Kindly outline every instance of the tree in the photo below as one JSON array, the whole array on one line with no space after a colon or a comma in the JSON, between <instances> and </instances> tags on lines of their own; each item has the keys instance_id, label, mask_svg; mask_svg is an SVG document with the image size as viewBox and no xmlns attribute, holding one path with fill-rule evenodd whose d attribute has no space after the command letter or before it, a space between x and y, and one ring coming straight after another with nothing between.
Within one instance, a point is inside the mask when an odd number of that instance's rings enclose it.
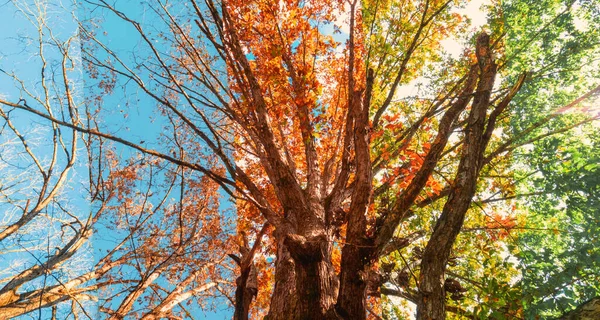
<instances>
[{"instance_id":1,"label":"tree","mask_svg":"<svg viewBox=\"0 0 600 320\"><path fill-rule=\"evenodd\" d=\"M91 115L88 102L82 99L81 87L77 81L81 63L77 54L79 35L57 32L53 12L64 12L65 8L42 2L15 2L16 22L26 20L33 31L18 35L34 45L20 53L32 55L29 63L40 68L33 81L26 70L9 70L9 59L2 67L3 78L12 80L17 90L7 93L12 96L21 95L16 103L2 100L1 158L0 207L3 213L0 233L2 273L0 277L0 313L3 319L34 313L41 318L63 319L84 317L94 320L102 314L113 319L128 317L152 319L190 314L184 303L194 301L196 306L209 306L207 297L213 297L218 289L229 291L230 283L224 280L226 249L231 245L227 220L219 215L219 195L214 181L176 165L142 157L118 158L118 148L99 136L80 134L76 127L95 128L98 124ZM61 125L18 112L20 108L42 111L49 115L60 115Z\"/></svg>"},{"instance_id":2,"label":"tree","mask_svg":"<svg viewBox=\"0 0 600 320\"><path fill-rule=\"evenodd\" d=\"M237 319L247 318L252 297L256 293L259 306L268 305L268 319L366 319L367 310L378 305L369 301L367 295L398 295L417 304L417 319L445 319L447 310L461 314L468 312L455 306L446 308L446 292L460 295L464 290L462 282L447 276L447 265L457 260L452 251L471 207L479 205L480 199L505 187L491 174L505 163L505 158L522 142L515 138L535 131L542 125L536 122L509 133L501 129L515 106L511 102L529 78L526 70L511 69L516 76L497 80L512 57L503 54L501 27L472 37L472 50L459 59L446 58L439 52L441 39L465 34L464 19L453 13L454 1L234 1L191 1L182 3L142 2L144 16L106 1L87 1L80 28L83 41L82 56L88 76L85 84L97 110L88 114L99 120L117 106L116 100L158 110L151 115L171 129L150 148L104 126L71 123L40 109L4 99L0 101L5 106L26 111L83 134L127 146L154 161L177 167L182 177L184 170L207 178L236 200L236 216L241 256L232 256L240 268L234 303ZM404 276L404 289L394 291L385 286L390 268L379 260L418 241L423 244ZM116 20L134 32L135 51L128 52L111 48L111 36L98 33L94 25L103 24L87 15L98 15L112 22ZM420 78L428 78L423 96L399 99L400 86ZM597 86L564 107L571 108L600 92ZM258 270L255 290L252 269L272 265L270 270ZM268 304L264 296L270 280L273 287ZM507 228L508 223L490 224L487 229ZM346 33L345 44L336 39L335 32ZM130 181L149 178L137 173ZM545 134L532 136L535 141Z\"/></svg>"},{"instance_id":3,"label":"tree","mask_svg":"<svg viewBox=\"0 0 600 320\"><path fill-rule=\"evenodd\" d=\"M504 3L504 13L511 16L527 15L527 19L511 19L507 45L513 55L519 52L521 57L512 59L513 68L526 63L538 71L515 98L517 115L530 115L512 117L511 126L516 130L540 121L546 124L519 138L526 147L515 151L515 162L521 163L517 170L520 181L515 192L526 195L520 203L526 211L525 231L512 244L522 264L522 279L519 285L522 289L526 317L557 317L599 294L595 278L597 266L596 236L598 213L595 203L598 198L596 191L598 182L596 165L598 156L596 150L598 142L597 122L589 122L598 118L597 100L585 103L577 110L560 109L562 105L584 93L587 87L599 84L596 76L599 33L588 27L600 22L595 3L579 2L557 3L550 1L524 7L521 1L508 1ZM536 32L541 35L524 47L520 43L522 36L518 30L532 30L524 32ZM545 20L547 25L537 30L531 27ZM531 140L535 135L548 135L544 140Z\"/></svg>"},{"instance_id":4,"label":"tree","mask_svg":"<svg viewBox=\"0 0 600 320\"><path fill-rule=\"evenodd\" d=\"M540 171L530 189L541 194L528 203L532 208L531 225L548 230L546 233L530 232L522 236L523 248L521 254L525 269L523 277L523 286L530 305L528 309L530 314L556 317L572 309L577 305L597 296L599 292L597 284L598 253L597 248L598 213L596 208L598 184L597 153L598 136L591 127L585 126L585 133L578 135L576 140L572 137L556 136L538 144L535 151L541 153L535 162L535 168ZM561 161L549 161L550 156Z\"/></svg>"}]
</instances>

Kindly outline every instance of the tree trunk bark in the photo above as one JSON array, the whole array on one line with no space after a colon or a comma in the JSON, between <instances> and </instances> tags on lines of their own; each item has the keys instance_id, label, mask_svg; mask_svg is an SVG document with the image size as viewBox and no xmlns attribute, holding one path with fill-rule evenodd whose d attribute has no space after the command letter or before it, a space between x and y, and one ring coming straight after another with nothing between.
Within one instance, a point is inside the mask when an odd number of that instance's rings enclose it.
<instances>
[{"instance_id":1,"label":"tree trunk bark","mask_svg":"<svg viewBox=\"0 0 600 320\"><path fill-rule=\"evenodd\" d=\"M252 263L249 267L242 271L241 275L235 280L237 285L235 295L235 303L236 301L234 316L234 320L247 320L250 318L248 316L251 303L257 293L256 280L256 269Z\"/></svg>"},{"instance_id":2,"label":"tree trunk bark","mask_svg":"<svg viewBox=\"0 0 600 320\"><path fill-rule=\"evenodd\" d=\"M367 272L366 268L369 264L367 263L368 257L365 253L363 248L357 246L347 245L343 248L342 261L342 270L340 276L340 290L336 310L338 314L342 319L355 320L362 320L366 319L366 310L367 276Z\"/></svg>"},{"instance_id":3,"label":"tree trunk bark","mask_svg":"<svg viewBox=\"0 0 600 320\"><path fill-rule=\"evenodd\" d=\"M600 297L597 297L581 304L575 309L563 315L559 320L585 320L600 319Z\"/></svg>"},{"instance_id":4,"label":"tree trunk bark","mask_svg":"<svg viewBox=\"0 0 600 320\"><path fill-rule=\"evenodd\" d=\"M339 286L339 282L331 261L332 242L327 240L325 236L307 239L302 236L292 234L284 237L283 241L278 240L278 254L275 275L275 286L271 301L269 313L266 319L270 320L289 319L325 319L328 313L335 303Z\"/></svg>"},{"instance_id":5,"label":"tree trunk bark","mask_svg":"<svg viewBox=\"0 0 600 320\"><path fill-rule=\"evenodd\" d=\"M295 264L287 248L283 243L282 239L278 235L276 230L277 246L277 256L275 266L275 283L270 305L269 313L265 318L265 320L283 320L292 319L294 314L296 314L296 302L298 298L296 292L296 285Z\"/></svg>"},{"instance_id":6,"label":"tree trunk bark","mask_svg":"<svg viewBox=\"0 0 600 320\"><path fill-rule=\"evenodd\" d=\"M369 69L366 94L361 102L362 90L355 91L349 100L355 120L354 133L356 172L355 185L352 195L347 228L346 243L342 251L342 257L340 281L341 282L340 295L336 307L339 316L345 319L360 320L366 319L366 295L368 271L374 250L374 240L367 238L367 214L371 198L373 177L370 157L369 110L371 92L373 80L373 71Z\"/></svg>"},{"instance_id":7,"label":"tree trunk bark","mask_svg":"<svg viewBox=\"0 0 600 320\"><path fill-rule=\"evenodd\" d=\"M448 259L454 242L463 224L468 209L475 194L477 181L487 141L483 138L486 122L486 112L490 102L490 98L496 74L496 65L493 61L490 45L490 36L482 33L478 38L476 51L480 73L476 94L469 114L463 150L452 189L446 202L429 241L424 251L419 279L419 301L417 309L417 320L445 320L445 302L444 275Z\"/></svg>"},{"instance_id":8,"label":"tree trunk bark","mask_svg":"<svg viewBox=\"0 0 600 320\"><path fill-rule=\"evenodd\" d=\"M426 250L423 255L423 260L421 266L421 272L419 278L419 298L417 310L417 320L444 320L446 315L445 306L444 271L448 257L438 256L447 250L437 250Z\"/></svg>"},{"instance_id":9,"label":"tree trunk bark","mask_svg":"<svg viewBox=\"0 0 600 320\"><path fill-rule=\"evenodd\" d=\"M331 259L332 242L323 233L321 236L309 238L308 239L297 235L288 235L285 242L290 250L290 253L295 263L296 287L297 298L296 305L296 313L292 319L325 319L329 311L336 302L339 283L332 264Z\"/></svg>"}]
</instances>

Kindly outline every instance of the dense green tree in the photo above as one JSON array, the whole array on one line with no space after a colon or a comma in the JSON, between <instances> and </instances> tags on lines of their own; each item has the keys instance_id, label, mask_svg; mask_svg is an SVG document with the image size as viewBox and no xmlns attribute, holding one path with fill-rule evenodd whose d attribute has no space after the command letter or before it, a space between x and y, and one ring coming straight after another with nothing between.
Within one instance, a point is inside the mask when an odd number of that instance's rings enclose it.
<instances>
[{"instance_id":1,"label":"dense green tree","mask_svg":"<svg viewBox=\"0 0 600 320\"><path fill-rule=\"evenodd\" d=\"M529 212L528 223L534 230L529 231L521 236L520 256L523 264L523 290L527 304L527 316L539 315L547 317L560 315L575 308L579 304L600 295L600 136L597 126L587 125L575 134L561 135L546 139L535 145L532 151L531 166L537 173L530 178L529 186L522 186L526 191L539 194L528 199L526 206Z\"/></svg>"},{"instance_id":2,"label":"dense green tree","mask_svg":"<svg viewBox=\"0 0 600 320\"><path fill-rule=\"evenodd\" d=\"M600 173L598 168L600 139L598 133L599 115L597 92L592 91L587 102L580 105L572 103L577 97L598 85L600 31L596 26L600 24L600 1L530 1L510 0L502 4L505 23L509 77L516 77L515 71L527 66L531 73L528 80L515 99L515 111L508 130L513 133L522 132L518 137L518 144L523 146L516 150L513 162L519 173L516 177L518 194L526 195L520 203L526 212L526 230L513 245L522 264L522 288L525 304L525 317L555 317L600 294L598 283L599 266L598 237L600 215L599 206ZM525 130L533 125L534 130ZM574 127L578 129L565 131Z\"/></svg>"}]
</instances>

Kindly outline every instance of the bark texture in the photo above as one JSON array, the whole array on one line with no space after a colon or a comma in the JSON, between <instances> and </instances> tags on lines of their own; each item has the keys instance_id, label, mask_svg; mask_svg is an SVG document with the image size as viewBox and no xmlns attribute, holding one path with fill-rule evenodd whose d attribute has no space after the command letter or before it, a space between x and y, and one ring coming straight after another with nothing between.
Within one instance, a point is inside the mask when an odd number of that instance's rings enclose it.
<instances>
[{"instance_id":1,"label":"bark texture","mask_svg":"<svg viewBox=\"0 0 600 320\"><path fill-rule=\"evenodd\" d=\"M590 300L580 305L574 310L563 315L559 320L589 320L600 319L600 296Z\"/></svg>"},{"instance_id":2,"label":"bark texture","mask_svg":"<svg viewBox=\"0 0 600 320\"><path fill-rule=\"evenodd\" d=\"M463 224L467 210L475 193L477 178L482 164L485 147L485 142L483 138L486 122L486 112L488 107L496 73L496 66L493 61L488 34L481 34L477 41L477 54L479 70L479 80L473 103L468 118L467 129L464 146L454 183L440 217L437 222L429 241L423 253L419 283L420 294L417 312L417 320L441 320L446 318L445 301L445 271L453 244Z\"/></svg>"},{"instance_id":3,"label":"bark texture","mask_svg":"<svg viewBox=\"0 0 600 320\"><path fill-rule=\"evenodd\" d=\"M265 318L265 320L282 320L289 319L292 315L296 314L296 303L297 299L296 288L295 263L286 247L285 247L281 241L277 245L277 259L275 265L275 281L273 294L271 298L269 313Z\"/></svg>"}]
</instances>

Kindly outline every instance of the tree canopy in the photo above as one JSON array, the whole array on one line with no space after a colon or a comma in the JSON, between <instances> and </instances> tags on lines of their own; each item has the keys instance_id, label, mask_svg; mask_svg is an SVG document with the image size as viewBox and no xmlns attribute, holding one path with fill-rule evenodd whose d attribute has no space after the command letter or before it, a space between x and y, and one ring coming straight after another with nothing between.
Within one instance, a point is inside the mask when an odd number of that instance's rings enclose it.
<instances>
[{"instance_id":1,"label":"tree canopy","mask_svg":"<svg viewBox=\"0 0 600 320\"><path fill-rule=\"evenodd\" d=\"M0 70L17 90L0 98L2 123L0 205L6 213L0 226L1 255L11 261L0 281L0 314L10 317L36 312L55 318L192 318L206 308L230 304L234 319L400 319L416 313L416 319L518 319L559 316L600 294L598 284L598 117L600 39L598 1L492 1L486 5L487 25L473 29L464 8L469 2L454 0L333 0L305 1L235 0L110 2L102 0L75 2L68 8L41 1L10 1L17 15L33 27L33 37L20 35L36 73L2 65ZM54 12L74 13L72 33L59 29ZM463 53L452 54L447 46L464 44ZM14 250L29 257L20 262Z\"/></svg>"}]
</instances>

